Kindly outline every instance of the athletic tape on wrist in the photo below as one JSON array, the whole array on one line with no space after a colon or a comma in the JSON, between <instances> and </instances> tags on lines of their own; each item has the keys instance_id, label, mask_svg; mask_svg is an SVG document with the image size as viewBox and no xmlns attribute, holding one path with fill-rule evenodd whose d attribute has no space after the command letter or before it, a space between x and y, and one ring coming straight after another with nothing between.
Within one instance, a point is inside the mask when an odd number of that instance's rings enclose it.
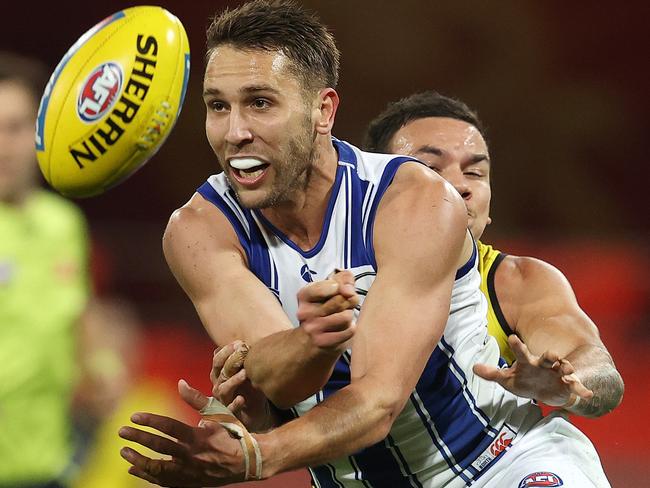
<instances>
[{"instance_id":1,"label":"athletic tape on wrist","mask_svg":"<svg viewBox=\"0 0 650 488\"><path fill-rule=\"evenodd\" d=\"M209 402L200 412L202 419L217 422L225 428L232 437L239 440L244 454L245 470L245 481L262 479L262 457L258 442L248 431L244 425L239 421L227 407L213 397L209 397Z\"/></svg>"}]
</instances>

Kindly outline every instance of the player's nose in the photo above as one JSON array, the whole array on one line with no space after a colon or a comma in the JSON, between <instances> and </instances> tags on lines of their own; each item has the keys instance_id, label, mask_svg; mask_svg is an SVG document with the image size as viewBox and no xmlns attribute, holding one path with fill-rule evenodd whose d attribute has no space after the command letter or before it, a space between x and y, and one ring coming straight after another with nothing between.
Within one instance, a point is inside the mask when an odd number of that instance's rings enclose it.
<instances>
[{"instance_id":1,"label":"player's nose","mask_svg":"<svg viewBox=\"0 0 650 488\"><path fill-rule=\"evenodd\" d=\"M238 146L253 139L253 135L249 123L242 113L234 109L230 113L228 123L228 129L225 138L226 142L233 145Z\"/></svg>"}]
</instances>

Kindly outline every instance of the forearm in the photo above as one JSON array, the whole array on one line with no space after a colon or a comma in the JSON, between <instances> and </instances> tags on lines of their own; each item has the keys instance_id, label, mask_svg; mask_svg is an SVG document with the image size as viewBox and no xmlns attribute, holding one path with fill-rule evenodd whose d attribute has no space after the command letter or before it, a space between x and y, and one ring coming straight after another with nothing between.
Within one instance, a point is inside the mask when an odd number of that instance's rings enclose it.
<instances>
[{"instance_id":1,"label":"forearm","mask_svg":"<svg viewBox=\"0 0 650 488\"><path fill-rule=\"evenodd\" d=\"M592 345L585 345L576 349L565 358L575 367L575 373L582 382L585 387L593 391L593 396L590 400L581 399L573 406L567 409L574 414L586 417L598 417L610 412L619 405L622 399L624 388L623 380L616 369L612 359L604 346Z\"/></svg>"},{"instance_id":2,"label":"forearm","mask_svg":"<svg viewBox=\"0 0 650 488\"><path fill-rule=\"evenodd\" d=\"M332 350L315 347L299 328L271 334L251 345L244 364L247 375L254 387L260 390L279 408L288 408L303 400L321 389L331 375L335 364L340 354Z\"/></svg>"},{"instance_id":3,"label":"forearm","mask_svg":"<svg viewBox=\"0 0 650 488\"><path fill-rule=\"evenodd\" d=\"M399 409L389 402L377 400L377 396L357 385L350 385L334 394L301 417L282 426L268 433L257 436L264 460L263 469L263 477L273 476L278 473L309 466L317 466L334 459L349 455L384 439L388 434ZM379 384L376 392L382 388Z\"/></svg>"}]
</instances>

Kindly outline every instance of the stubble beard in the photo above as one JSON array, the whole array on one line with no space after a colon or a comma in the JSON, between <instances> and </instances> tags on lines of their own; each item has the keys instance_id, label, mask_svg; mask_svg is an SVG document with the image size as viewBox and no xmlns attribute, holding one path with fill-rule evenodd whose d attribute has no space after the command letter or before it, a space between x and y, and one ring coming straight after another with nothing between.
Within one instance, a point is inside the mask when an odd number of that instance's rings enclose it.
<instances>
[{"instance_id":1,"label":"stubble beard","mask_svg":"<svg viewBox=\"0 0 650 488\"><path fill-rule=\"evenodd\" d=\"M282 161L276 164L275 180L267 195L255 202L247 203L242 199L239 191L232 183L225 172L225 174L230 186L235 192L238 201L245 207L251 209L259 209L273 207L289 202L294 194L306 188L312 171L312 167L317 155L315 139L316 134L310 130L311 122L308 118L300 135L289 140L286 150L282 151L276 161Z\"/></svg>"}]
</instances>

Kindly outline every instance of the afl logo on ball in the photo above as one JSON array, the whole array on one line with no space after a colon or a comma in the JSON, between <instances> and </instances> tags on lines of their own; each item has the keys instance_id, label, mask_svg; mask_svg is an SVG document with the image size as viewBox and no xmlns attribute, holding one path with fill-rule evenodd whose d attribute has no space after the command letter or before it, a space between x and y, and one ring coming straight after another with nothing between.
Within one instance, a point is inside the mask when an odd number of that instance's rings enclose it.
<instances>
[{"instance_id":1,"label":"afl logo on ball","mask_svg":"<svg viewBox=\"0 0 650 488\"><path fill-rule=\"evenodd\" d=\"M113 105L117 100L122 87L123 75L121 67L117 64L113 62L107 62L96 68L87 78L83 84L79 94L77 105L77 111L80 118L85 122L93 122L101 118Z\"/></svg>"}]
</instances>

